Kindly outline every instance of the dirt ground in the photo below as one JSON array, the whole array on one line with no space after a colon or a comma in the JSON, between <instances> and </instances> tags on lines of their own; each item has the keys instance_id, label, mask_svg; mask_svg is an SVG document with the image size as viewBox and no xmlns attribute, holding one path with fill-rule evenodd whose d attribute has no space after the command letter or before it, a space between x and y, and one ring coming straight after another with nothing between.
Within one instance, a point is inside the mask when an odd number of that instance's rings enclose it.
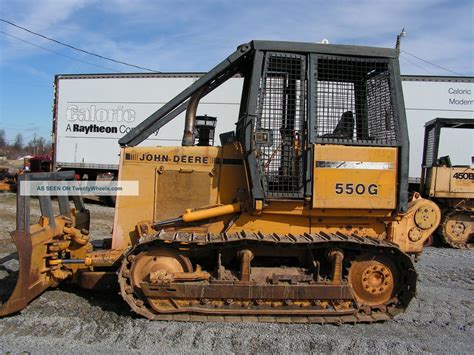
<instances>
[{"instance_id":1,"label":"dirt ground","mask_svg":"<svg viewBox=\"0 0 474 355\"><path fill-rule=\"evenodd\" d=\"M19 314L0 319L0 352L66 353L154 353L158 352L175 353L276 353L312 352L319 353L365 352L386 353L430 352L435 353L472 353L474 346L474 299L474 255L472 251L435 248L427 248L416 266L419 274L418 293L406 313L389 322L365 325L312 325L290 324L225 323L152 322L138 317L131 313L119 295L90 293L67 286L47 291L33 302ZM15 196L11 194L0 194L0 292L5 279L18 269L18 262L13 254L15 250L9 239L8 231L14 230L15 210ZM114 209L88 203L93 223L91 229L95 235L101 237L110 235ZM31 205L37 209L37 202L33 201Z\"/></svg>"}]
</instances>

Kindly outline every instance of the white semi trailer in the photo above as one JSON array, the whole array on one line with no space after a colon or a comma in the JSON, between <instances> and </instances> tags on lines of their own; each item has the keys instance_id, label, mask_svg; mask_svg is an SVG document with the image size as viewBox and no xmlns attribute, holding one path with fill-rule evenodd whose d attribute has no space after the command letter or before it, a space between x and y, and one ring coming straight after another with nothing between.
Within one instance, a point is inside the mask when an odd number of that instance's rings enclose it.
<instances>
[{"instance_id":1,"label":"white semi trailer","mask_svg":"<svg viewBox=\"0 0 474 355\"><path fill-rule=\"evenodd\" d=\"M425 123L437 117L448 118L467 118L474 119L474 77L446 77L424 76L402 76L402 82L410 142L410 162L409 175L411 183L418 183L421 172L421 168L423 148L424 128ZM471 165L474 154L474 130L465 129L447 129L441 137L439 156L450 155L452 163L456 165Z\"/></svg>"},{"instance_id":2,"label":"white semi trailer","mask_svg":"<svg viewBox=\"0 0 474 355\"><path fill-rule=\"evenodd\" d=\"M115 172L118 167L118 158L119 150L118 139L138 124L201 76L201 73L157 73L155 74L121 74L57 75L55 79L55 89L53 125L53 165L56 170L74 169L80 175L87 174L93 179L98 173ZM420 175L424 128L424 123L436 117L455 118L474 118L474 77L402 76L404 95L410 139L410 169L409 174L411 182L416 182ZM243 82L241 78L235 77L202 99L197 113L218 117L216 131L217 142L220 133L234 130L234 124L237 120L241 91ZM455 164L471 164L471 160L474 155L474 139L472 131L455 130L452 134L444 135L445 141L441 142L440 154L449 154ZM180 145L184 123L184 113L142 144L146 145Z\"/></svg>"}]
</instances>

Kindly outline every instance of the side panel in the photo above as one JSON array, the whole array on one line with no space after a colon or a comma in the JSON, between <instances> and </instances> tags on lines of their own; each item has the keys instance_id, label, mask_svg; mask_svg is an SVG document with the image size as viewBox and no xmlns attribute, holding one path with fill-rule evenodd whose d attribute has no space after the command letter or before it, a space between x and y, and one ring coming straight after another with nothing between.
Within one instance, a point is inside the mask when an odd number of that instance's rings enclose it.
<instances>
[{"instance_id":1,"label":"side panel","mask_svg":"<svg viewBox=\"0 0 474 355\"><path fill-rule=\"evenodd\" d=\"M376 147L367 147L332 145L315 145L313 188L313 208L374 209L394 209L396 205L397 158L398 148Z\"/></svg>"},{"instance_id":2,"label":"side panel","mask_svg":"<svg viewBox=\"0 0 474 355\"><path fill-rule=\"evenodd\" d=\"M474 169L465 167L456 167L449 169L451 170L450 181L450 192L458 194L470 194L471 198L474 193Z\"/></svg>"},{"instance_id":3,"label":"side panel","mask_svg":"<svg viewBox=\"0 0 474 355\"><path fill-rule=\"evenodd\" d=\"M136 239L135 226L141 221L158 222L179 217L188 209L194 209L217 204L229 204L235 202L237 198L244 200L248 190L243 161L243 157L239 148L232 144L222 147L131 147L122 149L122 159L119 179L123 181L134 180L139 182L139 196L117 196L112 249L124 249ZM208 232L208 226L204 224L198 227L203 232Z\"/></svg>"},{"instance_id":4,"label":"side panel","mask_svg":"<svg viewBox=\"0 0 474 355\"><path fill-rule=\"evenodd\" d=\"M429 188L429 194L431 197L446 198L474 198L474 169L467 167L434 167L428 172L430 179L428 180Z\"/></svg>"}]
</instances>

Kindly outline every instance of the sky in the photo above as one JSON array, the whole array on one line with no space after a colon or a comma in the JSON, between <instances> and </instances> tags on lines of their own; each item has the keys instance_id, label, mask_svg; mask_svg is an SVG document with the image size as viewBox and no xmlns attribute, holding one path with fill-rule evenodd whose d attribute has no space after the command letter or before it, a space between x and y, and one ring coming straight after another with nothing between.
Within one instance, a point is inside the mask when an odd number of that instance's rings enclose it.
<instances>
[{"instance_id":1,"label":"sky","mask_svg":"<svg viewBox=\"0 0 474 355\"><path fill-rule=\"evenodd\" d=\"M406 35L402 40L400 62L402 74L425 75L456 75L451 72L474 77L474 0L450 0L347 1L291 0L278 1L246 0L153 1L146 0L0 0L0 18L7 20L49 37L98 54L153 70L167 72L206 72L232 52L240 44L255 39L315 42L328 39L330 43L393 47L398 33L405 27ZM22 133L26 142L35 135L49 139L51 130L54 74L89 73L138 72L143 70L100 59L56 44L4 23L0 21L0 129L5 129L8 139L12 140L17 133ZM36 46L21 41L11 36L30 42ZM428 64L415 56L437 65Z\"/></svg>"}]
</instances>

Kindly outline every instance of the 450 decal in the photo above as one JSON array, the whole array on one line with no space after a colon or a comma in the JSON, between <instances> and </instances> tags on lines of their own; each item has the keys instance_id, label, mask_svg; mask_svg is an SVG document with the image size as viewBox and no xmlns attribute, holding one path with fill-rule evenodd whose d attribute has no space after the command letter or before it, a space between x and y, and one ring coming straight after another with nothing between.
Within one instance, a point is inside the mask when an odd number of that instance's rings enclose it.
<instances>
[{"instance_id":1,"label":"450 decal","mask_svg":"<svg viewBox=\"0 0 474 355\"><path fill-rule=\"evenodd\" d=\"M361 183L357 184L351 183L335 183L335 193L340 195L341 194L345 194L350 195L354 194L359 195L367 194L372 195L378 195L379 186L376 184L370 184L366 185Z\"/></svg>"},{"instance_id":2,"label":"450 decal","mask_svg":"<svg viewBox=\"0 0 474 355\"><path fill-rule=\"evenodd\" d=\"M468 172L460 173L462 172L458 172L452 175L454 176L451 176L455 179L462 180L474 180L474 174L473 172L467 173Z\"/></svg>"}]
</instances>

